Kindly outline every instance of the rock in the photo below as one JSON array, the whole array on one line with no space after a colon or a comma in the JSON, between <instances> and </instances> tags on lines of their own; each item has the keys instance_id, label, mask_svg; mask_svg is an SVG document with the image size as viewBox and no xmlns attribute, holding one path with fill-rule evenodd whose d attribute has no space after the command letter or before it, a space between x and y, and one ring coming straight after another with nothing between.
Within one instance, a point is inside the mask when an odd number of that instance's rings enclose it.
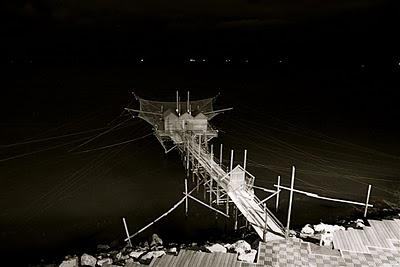
<instances>
[{"instance_id":1,"label":"rock","mask_svg":"<svg viewBox=\"0 0 400 267\"><path fill-rule=\"evenodd\" d=\"M75 257L73 258L64 260L59 266L60 267L78 267L79 265L78 260L79 259Z\"/></svg>"},{"instance_id":2,"label":"rock","mask_svg":"<svg viewBox=\"0 0 400 267\"><path fill-rule=\"evenodd\" d=\"M128 259L127 259L125 263L128 264L132 263L135 261L131 258L130 258Z\"/></svg>"},{"instance_id":3,"label":"rock","mask_svg":"<svg viewBox=\"0 0 400 267\"><path fill-rule=\"evenodd\" d=\"M314 234L314 230L310 224L308 224L304 226L301 231L301 234L308 235L310 236Z\"/></svg>"},{"instance_id":4,"label":"rock","mask_svg":"<svg viewBox=\"0 0 400 267\"><path fill-rule=\"evenodd\" d=\"M246 251L251 250L251 248L250 244L243 240L240 240L234 243L235 244L230 245L229 249L233 249L236 253L240 254L245 252Z\"/></svg>"},{"instance_id":5,"label":"rock","mask_svg":"<svg viewBox=\"0 0 400 267\"><path fill-rule=\"evenodd\" d=\"M139 259L142 254L144 254L144 252L142 251L132 251L129 255L130 257L135 259Z\"/></svg>"},{"instance_id":6,"label":"rock","mask_svg":"<svg viewBox=\"0 0 400 267\"><path fill-rule=\"evenodd\" d=\"M141 258L143 260L147 260L153 258L157 258L162 256L166 254L164 251L150 251Z\"/></svg>"},{"instance_id":7,"label":"rock","mask_svg":"<svg viewBox=\"0 0 400 267\"><path fill-rule=\"evenodd\" d=\"M254 263L256 257L257 251L258 250L252 249L250 250L249 250L244 253L239 254L238 259L239 261L243 261L249 263Z\"/></svg>"},{"instance_id":8,"label":"rock","mask_svg":"<svg viewBox=\"0 0 400 267\"><path fill-rule=\"evenodd\" d=\"M344 226L332 225L321 223L317 225L314 225L314 228L315 232L320 233L332 233L339 230L345 230Z\"/></svg>"},{"instance_id":9,"label":"rock","mask_svg":"<svg viewBox=\"0 0 400 267\"><path fill-rule=\"evenodd\" d=\"M173 254L175 254L176 256L177 252L177 248L175 247L173 247L167 250L169 251L166 252Z\"/></svg>"},{"instance_id":10,"label":"rock","mask_svg":"<svg viewBox=\"0 0 400 267\"><path fill-rule=\"evenodd\" d=\"M94 257L86 253L81 256L81 265L84 266L89 266L94 267L96 265L97 259Z\"/></svg>"},{"instance_id":11,"label":"rock","mask_svg":"<svg viewBox=\"0 0 400 267\"><path fill-rule=\"evenodd\" d=\"M211 252L222 252L226 253L227 251L227 249L223 246L219 244L214 244L210 246L206 246L206 249Z\"/></svg>"},{"instance_id":12,"label":"rock","mask_svg":"<svg viewBox=\"0 0 400 267\"><path fill-rule=\"evenodd\" d=\"M357 219L355 223L356 223L356 228L364 228L365 226L364 221L361 219Z\"/></svg>"},{"instance_id":13,"label":"rock","mask_svg":"<svg viewBox=\"0 0 400 267\"><path fill-rule=\"evenodd\" d=\"M163 245L163 241L162 240L157 234L153 234L152 236L152 240L150 244L150 247L156 246L160 246L158 245L162 246Z\"/></svg>"},{"instance_id":14,"label":"rock","mask_svg":"<svg viewBox=\"0 0 400 267\"><path fill-rule=\"evenodd\" d=\"M110 258L103 258L105 259L101 259L97 261L97 265L100 266L102 266L106 264L112 264L113 262L114 261Z\"/></svg>"}]
</instances>

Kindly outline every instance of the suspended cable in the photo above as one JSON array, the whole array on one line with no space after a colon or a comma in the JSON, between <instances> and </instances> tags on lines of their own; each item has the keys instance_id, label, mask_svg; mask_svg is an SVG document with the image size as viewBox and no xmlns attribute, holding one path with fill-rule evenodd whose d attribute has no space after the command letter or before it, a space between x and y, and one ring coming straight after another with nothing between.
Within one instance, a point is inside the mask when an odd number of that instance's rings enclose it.
<instances>
[{"instance_id":1,"label":"suspended cable","mask_svg":"<svg viewBox=\"0 0 400 267\"><path fill-rule=\"evenodd\" d=\"M105 146L97 148L87 150L76 152L76 154L86 153L89 152L101 150L118 146L126 144L143 139L151 135L153 135L153 132L152 132L143 136L129 140L118 143Z\"/></svg>"},{"instance_id":2,"label":"suspended cable","mask_svg":"<svg viewBox=\"0 0 400 267\"><path fill-rule=\"evenodd\" d=\"M129 118L125 120L109 129L99 134L83 143L74 148L69 150L68 152L71 152L85 145L101 136L103 136L105 134L110 132L119 126L123 124L129 120L131 120L131 118Z\"/></svg>"}]
</instances>

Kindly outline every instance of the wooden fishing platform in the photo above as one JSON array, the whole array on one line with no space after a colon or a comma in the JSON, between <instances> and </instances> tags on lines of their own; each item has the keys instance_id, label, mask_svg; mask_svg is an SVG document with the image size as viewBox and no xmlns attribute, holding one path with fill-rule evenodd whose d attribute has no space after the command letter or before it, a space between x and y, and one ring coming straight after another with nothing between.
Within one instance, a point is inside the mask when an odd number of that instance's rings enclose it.
<instances>
[{"instance_id":1,"label":"wooden fishing platform","mask_svg":"<svg viewBox=\"0 0 400 267\"><path fill-rule=\"evenodd\" d=\"M285 234L284 227L266 206L264 201L260 201L255 195L253 189L255 177L246 170L246 164L247 150L245 153L243 166L239 165L233 166L233 150L231 150L230 167L223 166L222 143L219 150L220 156L218 160L214 156L213 146L209 141L218 136L218 132L208 122L217 115L232 108L214 110L213 105L215 98L211 98L200 100L190 101L188 92L187 101L182 102L177 91L176 102L164 102L148 100L136 97L140 104L140 110L126 109L134 115L141 118L153 126L155 135L164 149L166 153L178 148L188 174L185 180L185 197L186 215L188 211L188 200L194 200L227 217L234 215L236 229L238 222L238 212L240 212L246 220L246 224L250 224L264 241L284 238ZM200 184L204 186L204 201L198 199L188 192L188 179L192 173L192 184L199 191ZM186 110L182 111L182 106L186 106ZM233 209L229 207L233 204ZM280 189L275 191L279 193Z\"/></svg>"}]
</instances>

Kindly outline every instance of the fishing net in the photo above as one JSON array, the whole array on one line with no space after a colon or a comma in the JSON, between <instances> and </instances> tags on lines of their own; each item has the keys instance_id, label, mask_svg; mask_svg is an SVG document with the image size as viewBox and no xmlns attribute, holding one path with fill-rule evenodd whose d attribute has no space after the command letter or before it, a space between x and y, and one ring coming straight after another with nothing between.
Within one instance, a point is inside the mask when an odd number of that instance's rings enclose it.
<instances>
[{"instance_id":1,"label":"fishing net","mask_svg":"<svg viewBox=\"0 0 400 267\"><path fill-rule=\"evenodd\" d=\"M145 120L159 130L163 130L164 126L163 119L163 115L170 113L177 115L176 108L177 110L177 106L176 102L169 102L155 101L138 98L140 104L140 108L139 117ZM200 113L206 114L213 111L213 105L215 98L216 97L210 98L200 100L190 101L190 107L192 116L195 116ZM187 102L185 101L178 102L180 108L181 114L187 112Z\"/></svg>"}]
</instances>

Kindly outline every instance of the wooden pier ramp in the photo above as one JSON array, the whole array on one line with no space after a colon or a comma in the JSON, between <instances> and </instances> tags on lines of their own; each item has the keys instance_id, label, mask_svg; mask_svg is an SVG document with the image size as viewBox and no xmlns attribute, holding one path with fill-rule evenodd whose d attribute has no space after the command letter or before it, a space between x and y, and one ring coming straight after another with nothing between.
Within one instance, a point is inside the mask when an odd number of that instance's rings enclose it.
<instances>
[{"instance_id":1,"label":"wooden pier ramp","mask_svg":"<svg viewBox=\"0 0 400 267\"><path fill-rule=\"evenodd\" d=\"M255 177L239 165L233 168L233 151L231 151L231 165L226 172L223 163L218 161L208 147L208 139L207 135L192 135L188 134L183 136L179 135L172 139L177 143L186 163L187 170L193 172L197 179L197 183L203 182L208 196L210 206L214 204L217 208L223 206L227 215L229 214L229 203L233 203L237 209L242 214L255 230L260 237L265 241L280 239L284 238L284 227L274 215L261 202L255 195L252 187L254 182Z\"/></svg>"}]
</instances>

